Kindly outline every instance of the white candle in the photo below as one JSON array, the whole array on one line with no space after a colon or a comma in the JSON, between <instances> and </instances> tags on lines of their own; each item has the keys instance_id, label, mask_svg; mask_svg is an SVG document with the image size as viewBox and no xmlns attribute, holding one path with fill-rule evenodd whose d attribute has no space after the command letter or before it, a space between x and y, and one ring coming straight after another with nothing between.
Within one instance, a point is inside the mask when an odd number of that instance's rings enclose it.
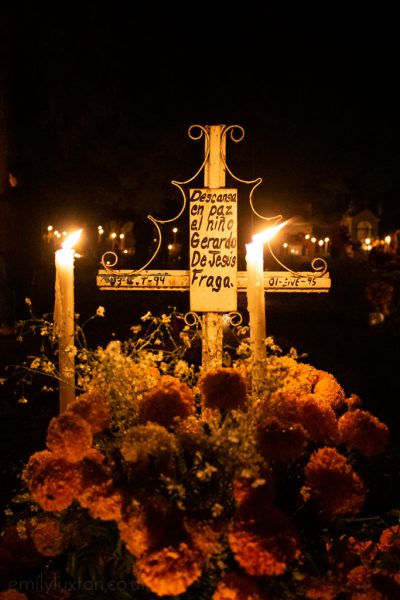
<instances>
[{"instance_id":1,"label":"white candle","mask_svg":"<svg viewBox=\"0 0 400 600\"><path fill-rule=\"evenodd\" d=\"M67 237L62 246L61 250L56 251L55 258L56 276L55 287L54 330L58 339L59 351L60 393L59 395L60 407L60 412L64 411L68 403L72 401L75 397L75 366L73 349L75 340L74 335L75 320L74 309L74 251L73 247L80 236L82 229Z\"/></svg>"},{"instance_id":2,"label":"white candle","mask_svg":"<svg viewBox=\"0 0 400 600\"><path fill-rule=\"evenodd\" d=\"M265 338L266 334L265 304L264 277L263 243L262 240L256 240L246 246L247 280L247 306L249 315L250 337L250 345L252 357L254 362L262 361L266 358Z\"/></svg>"},{"instance_id":3,"label":"white candle","mask_svg":"<svg viewBox=\"0 0 400 600\"><path fill-rule=\"evenodd\" d=\"M253 235L253 242L246 245L247 281L247 306L249 315L250 337L250 348L253 361L252 389L254 394L258 394L262 392L263 364L266 358L266 348L265 343L266 333L266 329L264 277L264 242L270 241L278 231L284 227L289 221L286 221L278 225L268 228L259 234Z\"/></svg>"}]
</instances>

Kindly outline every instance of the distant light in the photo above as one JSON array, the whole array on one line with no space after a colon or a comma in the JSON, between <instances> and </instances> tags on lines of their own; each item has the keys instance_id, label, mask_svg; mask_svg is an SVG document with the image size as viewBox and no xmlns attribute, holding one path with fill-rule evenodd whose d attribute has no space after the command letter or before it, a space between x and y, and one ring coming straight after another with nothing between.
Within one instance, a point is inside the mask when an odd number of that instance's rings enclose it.
<instances>
[{"instance_id":1,"label":"distant light","mask_svg":"<svg viewBox=\"0 0 400 600\"><path fill-rule=\"evenodd\" d=\"M283 247L286 248L288 247L288 243L286 241L284 244L283 242Z\"/></svg>"},{"instance_id":2,"label":"distant light","mask_svg":"<svg viewBox=\"0 0 400 600\"><path fill-rule=\"evenodd\" d=\"M312 243L315 243L317 241L315 237L312 237L311 240Z\"/></svg>"},{"instance_id":3,"label":"distant light","mask_svg":"<svg viewBox=\"0 0 400 600\"><path fill-rule=\"evenodd\" d=\"M51 225L50 224L47 228L47 229L49 232L53 230L53 226Z\"/></svg>"},{"instance_id":4,"label":"distant light","mask_svg":"<svg viewBox=\"0 0 400 600\"><path fill-rule=\"evenodd\" d=\"M365 241L365 243L367 246L371 244L371 240L370 238L366 238Z\"/></svg>"},{"instance_id":5,"label":"distant light","mask_svg":"<svg viewBox=\"0 0 400 600\"><path fill-rule=\"evenodd\" d=\"M324 239L323 241L322 239L318 241L318 245L321 246L325 245L324 244Z\"/></svg>"},{"instance_id":6,"label":"distant light","mask_svg":"<svg viewBox=\"0 0 400 600\"><path fill-rule=\"evenodd\" d=\"M330 240L330 238L329 237L325 237L324 240L327 244Z\"/></svg>"},{"instance_id":7,"label":"distant light","mask_svg":"<svg viewBox=\"0 0 400 600\"><path fill-rule=\"evenodd\" d=\"M306 234L305 237L305 239L308 239L306 240L310 239L310 235L308 234Z\"/></svg>"},{"instance_id":8,"label":"distant light","mask_svg":"<svg viewBox=\"0 0 400 600\"><path fill-rule=\"evenodd\" d=\"M115 239L117 236L118 235L114 232L112 232L110 237L113 239Z\"/></svg>"},{"instance_id":9,"label":"distant light","mask_svg":"<svg viewBox=\"0 0 400 600\"><path fill-rule=\"evenodd\" d=\"M367 246L367 250L370 251L372 249L372 245L368 244Z\"/></svg>"},{"instance_id":10,"label":"distant light","mask_svg":"<svg viewBox=\"0 0 400 600\"><path fill-rule=\"evenodd\" d=\"M385 236L384 240L386 244L390 244L391 240L391 236L390 235L386 235L388 236Z\"/></svg>"},{"instance_id":11,"label":"distant light","mask_svg":"<svg viewBox=\"0 0 400 600\"><path fill-rule=\"evenodd\" d=\"M172 229L173 233L177 233L178 232L178 228L176 227L175 227Z\"/></svg>"},{"instance_id":12,"label":"distant light","mask_svg":"<svg viewBox=\"0 0 400 600\"><path fill-rule=\"evenodd\" d=\"M65 237L66 235L67 237L67 231L63 231L62 235Z\"/></svg>"},{"instance_id":13,"label":"distant light","mask_svg":"<svg viewBox=\"0 0 400 600\"><path fill-rule=\"evenodd\" d=\"M98 229L99 231L103 229L104 228L100 225L99 224Z\"/></svg>"},{"instance_id":14,"label":"distant light","mask_svg":"<svg viewBox=\"0 0 400 600\"><path fill-rule=\"evenodd\" d=\"M122 253L127 254L128 252L128 250L126 249L122 251L124 252Z\"/></svg>"},{"instance_id":15,"label":"distant light","mask_svg":"<svg viewBox=\"0 0 400 600\"><path fill-rule=\"evenodd\" d=\"M173 245L171 244L168 245L168 250L172 250L173 249Z\"/></svg>"},{"instance_id":16,"label":"distant light","mask_svg":"<svg viewBox=\"0 0 400 600\"><path fill-rule=\"evenodd\" d=\"M122 232L119 236L120 239L124 239L125 237L125 236Z\"/></svg>"}]
</instances>

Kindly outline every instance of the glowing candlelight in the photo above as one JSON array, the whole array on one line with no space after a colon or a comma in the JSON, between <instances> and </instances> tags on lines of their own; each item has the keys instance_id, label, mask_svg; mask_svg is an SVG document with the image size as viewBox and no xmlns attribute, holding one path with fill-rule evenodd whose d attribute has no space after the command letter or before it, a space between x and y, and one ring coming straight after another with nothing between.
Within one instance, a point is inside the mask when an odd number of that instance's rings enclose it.
<instances>
[{"instance_id":1,"label":"glowing candlelight","mask_svg":"<svg viewBox=\"0 0 400 600\"><path fill-rule=\"evenodd\" d=\"M55 286L54 331L58 339L59 349L60 395L60 412L64 411L67 404L75 398L75 376L74 353L74 260L75 251L73 247L77 242L83 230L79 230L66 237L60 250L56 251L55 256L56 277Z\"/></svg>"},{"instance_id":2,"label":"glowing candlelight","mask_svg":"<svg viewBox=\"0 0 400 600\"><path fill-rule=\"evenodd\" d=\"M276 233L286 225L288 220L276 226L268 228L259 234L253 235L253 242L246 245L247 283L247 306L249 315L250 333L250 344L254 363L261 363L266 357L265 339L266 335L265 300L264 281L264 269L263 246L264 242L269 241L273 238ZM257 388L257 377L255 368L255 388Z\"/></svg>"}]
</instances>

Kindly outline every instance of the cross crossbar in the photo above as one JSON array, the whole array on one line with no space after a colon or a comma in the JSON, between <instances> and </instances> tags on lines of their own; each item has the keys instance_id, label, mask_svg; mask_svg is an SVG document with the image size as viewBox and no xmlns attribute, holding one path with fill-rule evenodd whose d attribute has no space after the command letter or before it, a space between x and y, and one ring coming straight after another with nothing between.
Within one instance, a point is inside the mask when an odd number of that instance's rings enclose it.
<instances>
[{"instance_id":1,"label":"cross crossbar","mask_svg":"<svg viewBox=\"0 0 400 600\"><path fill-rule=\"evenodd\" d=\"M151 270L143 270L135 274L128 270L120 270L111 272L104 269L98 271L97 284L100 290L123 291L177 291L186 292L190 290L190 270L173 270L169 271ZM317 277L314 272L300 272L295 275L286 271L264 271L264 288L267 292L328 293L332 283L328 272L321 277ZM243 292L247 291L247 275L245 271L237 271L237 292Z\"/></svg>"}]
</instances>

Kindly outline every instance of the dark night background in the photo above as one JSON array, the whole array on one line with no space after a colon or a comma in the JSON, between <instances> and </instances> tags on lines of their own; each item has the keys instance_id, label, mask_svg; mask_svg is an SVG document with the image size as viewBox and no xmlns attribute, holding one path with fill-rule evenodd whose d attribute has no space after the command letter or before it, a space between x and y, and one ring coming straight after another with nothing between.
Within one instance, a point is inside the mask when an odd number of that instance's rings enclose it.
<instances>
[{"instance_id":1,"label":"dark night background","mask_svg":"<svg viewBox=\"0 0 400 600\"><path fill-rule=\"evenodd\" d=\"M16 2L13 9L3 9L2 38L3 122L8 139L7 158L22 162L28 181L37 188L46 216L56 210L72 213L77 206L97 215L108 206L148 212L149 206L163 213L174 195L171 179L185 179L193 174L202 156L202 145L186 138L190 124L239 124L247 131L243 143L227 149L231 168L243 178L263 177L264 183L258 197L263 209L288 212L312 202L313 212L324 211L336 216L351 204L365 206L381 211L383 228L400 224L397 200L399 189L398 43L392 33L390 9L365 11L361 14L302 12L297 23L297 14L243 13L217 14L204 5L200 14L147 11L137 15L128 2L119 2L114 6L84 1L76 11L70 4L60 3L55 8Z\"/></svg>"},{"instance_id":2,"label":"dark night background","mask_svg":"<svg viewBox=\"0 0 400 600\"><path fill-rule=\"evenodd\" d=\"M285 219L302 212L334 223L348 208L370 208L380 216L381 236L400 228L399 109L398 73L399 45L393 10L373 4L354 16L336 6L294 14L289 6L279 17L272 14L267 4L261 12L230 8L229 16L203 4L171 12L156 6L136 12L128 2L107 3L81 2L78 8L62 2L46 8L39 3L18 3L0 10L0 191L5 191L9 164L18 164L37 214L37 226L43 230L51 220L95 227L104 219L133 218L141 224L148 213L170 219L180 207L180 199L170 182L192 177L203 159L203 142L193 142L186 136L189 125L238 124L246 130L241 144L227 143L228 166L242 179L264 178L254 203L263 214L282 213ZM292 345L309 354L309 362L334 374L349 393L360 393L374 413L398 427L398 384L395 376L399 355L399 319L397 313L376 329L369 327L364 287L371 274L366 265L344 260L329 263L333 286L329 295L275 296L267 301L267 328L286 348ZM115 331L119 334L153 302L156 310L164 308L159 297L144 294L134 299L125 295L111 298L95 288L96 263L86 270L77 265L76 303L78 312L93 314L99 304L106 306L108 316L102 324L104 335ZM37 450L38 443L32 420L23 424L24 413L35 414L41 436L54 406L44 408L39 418L33 405L18 405L21 430L32 445L23 452ZM39 308L52 309L54 266L42 272L45 281L38 293ZM2 351L3 363L22 354L13 340ZM252 218L244 209L239 226L247 231ZM9 419L6 407L17 400L11 395L5 399L4 416ZM187 297L176 300L184 309Z\"/></svg>"}]
</instances>

